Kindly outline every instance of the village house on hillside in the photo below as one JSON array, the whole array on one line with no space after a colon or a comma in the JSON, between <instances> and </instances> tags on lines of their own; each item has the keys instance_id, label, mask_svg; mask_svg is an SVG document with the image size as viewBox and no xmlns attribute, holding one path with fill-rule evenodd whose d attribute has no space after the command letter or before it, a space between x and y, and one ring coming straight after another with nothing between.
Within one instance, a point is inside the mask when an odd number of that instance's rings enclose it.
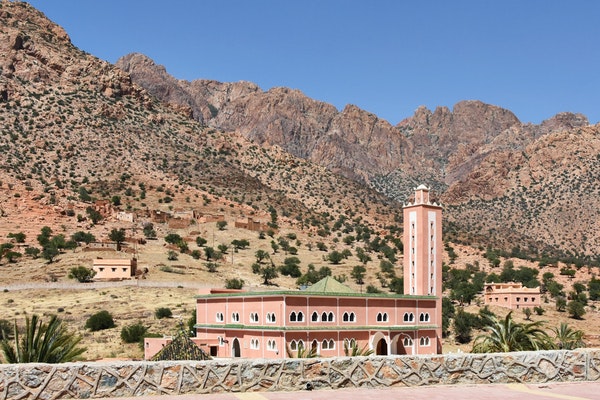
<instances>
[{"instance_id":1,"label":"village house on hillside","mask_svg":"<svg viewBox=\"0 0 600 400\"><path fill-rule=\"evenodd\" d=\"M245 218L240 218L235 221L235 227L238 228L245 229L258 232L263 231L267 231L270 227L265 223L255 220L251 217L247 217Z\"/></svg>"},{"instance_id":2,"label":"village house on hillside","mask_svg":"<svg viewBox=\"0 0 600 400\"><path fill-rule=\"evenodd\" d=\"M300 349L312 350L324 357L344 355L344 348L354 345L370 349L377 355L400 354L438 354L442 352L441 339L442 322L441 293L442 215L441 206L429 201L429 188L422 185L416 189L414 202L404 205L404 295L357 293L329 276L305 290L251 292L214 289L196 296L196 337L192 340L213 357L284 358ZM145 358L149 359L172 339L167 338L147 339L145 341Z\"/></svg>"},{"instance_id":3,"label":"village house on hillside","mask_svg":"<svg viewBox=\"0 0 600 400\"><path fill-rule=\"evenodd\" d=\"M93 279L95 281L120 280L130 279L136 275L137 263L136 257L131 259L94 259L92 268L96 273Z\"/></svg>"},{"instance_id":4,"label":"village house on hillside","mask_svg":"<svg viewBox=\"0 0 600 400\"><path fill-rule=\"evenodd\" d=\"M508 283L484 283L484 305L494 305L512 309L526 308L527 307L531 308L541 306L541 295L539 287L533 288L527 288L522 286L522 283L517 283L512 282Z\"/></svg>"}]
</instances>

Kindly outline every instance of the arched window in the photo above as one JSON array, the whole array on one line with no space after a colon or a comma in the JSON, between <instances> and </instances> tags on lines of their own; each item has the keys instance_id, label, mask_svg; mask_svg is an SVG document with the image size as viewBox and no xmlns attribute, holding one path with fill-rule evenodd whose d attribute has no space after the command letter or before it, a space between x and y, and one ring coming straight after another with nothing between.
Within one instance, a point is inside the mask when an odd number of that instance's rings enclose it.
<instances>
[{"instance_id":1,"label":"arched window","mask_svg":"<svg viewBox=\"0 0 600 400\"><path fill-rule=\"evenodd\" d=\"M266 315L267 321L269 323L274 323L276 322L276 318L275 313L267 313L267 317Z\"/></svg>"},{"instance_id":2,"label":"arched window","mask_svg":"<svg viewBox=\"0 0 600 400\"><path fill-rule=\"evenodd\" d=\"M301 312L298 312L297 317L297 321L299 322L303 322L304 320L304 316L303 312L299 311Z\"/></svg>"},{"instance_id":3,"label":"arched window","mask_svg":"<svg viewBox=\"0 0 600 400\"><path fill-rule=\"evenodd\" d=\"M334 316L333 312L329 312L328 317L328 322L333 322L334 320Z\"/></svg>"},{"instance_id":4,"label":"arched window","mask_svg":"<svg viewBox=\"0 0 600 400\"><path fill-rule=\"evenodd\" d=\"M345 338L344 340L344 344L345 348L350 349L352 349L356 344L356 340L353 338L347 339L349 338Z\"/></svg>"},{"instance_id":5,"label":"arched window","mask_svg":"<svg viewBox=\"0 0 600 400\"><path fill-rule=\"evenodd\" d=\"M297 344L296 340L292 340L289 345L290 349L291 350L296 351L298 348L298 342Z\"/></svg>"},{"instance_id":6,"label":"arched window","mask_svg":"<svg viewBox=\"0 0 600 400\"><path fill-rule=\"evenodd\" d=\"M224 321L224 317L223 313L219 312L217 312L216 315L216 321L218 322L222 322Z\"/></svg>"},{"instance_id":7,"label":"arched window","mask_svg":"<svg viewBox=\"0 0 600 400\"><path fill-rule=\"evenodd\" d=\"M239 313L235 312L233 312L231 318L232 322L239 322Z\"/></svg>"},{"instance_id":8,"label":"arched window","mask_svg":"<svg viewBox=\"0 0 600 400\"><path fill-rule=\"evenodd\" d=\"M388 320L388 314L384 312L385 313L378 313L377 316L377 322L387 322Z\"/></svg>"},{"instance_id":9,"label":"arched window","mask_svg":"<svg viewBox=\"0 0 600 400\"><path fill-rule=\"evenodd\" d=\"M311 320L313 322L318 322L319 320L319 315L316 311L312 313Z\"/></svg>"},{"instance_id":10,"label":"arched window","mask_svg":"<svg viewBox=\"0 0 600 400\"><path fill-rule=\"evenodd\" d=\"M403 344L405 347L410 346L414 345L413 344L413 340L409 337L405 337L403 340Z\"/></svg>"},{"instance_id":11,"label":"arched window","mask_svg":"<svg viewBox=\"0 0 600 400\"><path fill-rule=\"evenodd\" d=\"M429 346L430 344L430 338L426 336L422 336L420 339L420 346Z\"/></svg>"},{"instance_id":12,"label":"arched window","mask_svg":"<svg viewBox=\"0 0 600 400\"><path fill-rule=\"evenodd\" d=\"M255 350L259 349L259 340L257 339L251 339L250 346L251 349L255 349Z\"/></svg>"},{"instance_id":13,"label":"arched window","mask_svg":"<svg viewBox=\"0 0 600 400\"><path fill-rule=\"evenodd\" d=\"M296 314L295 312L291 312L290 317L290 321L292 322L296 322L297 318Z\"/></svg>"},{"instance_id":14,"label":"arched window","mask_svg":"<svg viewBox=\"0 0 600 400\"><path fill-rule=\"evenodd\" d=\"M351 313L345 312L343 315L343 321L346 322L354 322L355 320L355 316L354 312L349 312Z\"/></svg>"},{"instance_id":15,"label":"arched window","mask_svg":"<svg viewBox=\"0 0 600 400\"><path fill-rule=\"evenodd\" d=\"M250 322L253 323L257 323L259 322L259 318L258 313L250 313Z\"/></svg>"},{"instance_id":16,"label":"arched window","mask_svg":"<svg viewBox=\"0 0 600 400\"><path fill-rule=\"evenodd\" d=\"M334 350L335 348L335 343L333 339L328 339L330 340L324 339L321 344L321 349L326 350Z\"/></svg>"},{"instance_id":17,"label":"arched window","mask_svg":"<svg viewBox=\"0 0 600 400\"><path fill-rule=\"evenodd\" d=\"M335 341L332 339L330 339L329 342L329 349L331 350L335 349Z\"/></svg>"},{"instance_id":18,"label":"arched window","mask_svg":"<svg viewBox=\"0 0 600 400\"><path fill-rule=\"evenodd\" d=\"M319 349L319 342L315 339L314 339L311 344L311 350L313 350L318 353Z\"/></svg>"},{"instance_id":19,"label":"arched window","mask_svg":"<svg viewBox=\"0 0 600 400\"><path fill-rule=\"evenodd\" d=\"M323 312L321 316L321 321L326 322L328 321L327 314L326 312Z\"/></svg>"},{"instance_id":20,"label":"arched window","mask_svg":"<svg viewBox=\"0 0 600 400\"><path fill-rule=\"evenodd\" d=\"M413 322L414 320L414 315L411 311L411 313L405 313L403 317L403 321L406 322Z\"/></svg>"},{"instance_id":21,"label":"arched window","mask_svg":"<svg viewBox=\"0 0 600 400\"><path fill-rule=\"evenodd\" d=\"M277 351L277 348L275 340L268 340L267 345L267 350L272 351Z\"/></svg>"},{"instance_id":22,"label":"arched window","mask_svg":"<svg viewBox=\"0 0 600 400\"><path fill-rule=\"evenodd\" d=\"M430 317L429 313L421 313L419 317L420 322L428 322L430 321Z\"/></svg>"}]
</instances>

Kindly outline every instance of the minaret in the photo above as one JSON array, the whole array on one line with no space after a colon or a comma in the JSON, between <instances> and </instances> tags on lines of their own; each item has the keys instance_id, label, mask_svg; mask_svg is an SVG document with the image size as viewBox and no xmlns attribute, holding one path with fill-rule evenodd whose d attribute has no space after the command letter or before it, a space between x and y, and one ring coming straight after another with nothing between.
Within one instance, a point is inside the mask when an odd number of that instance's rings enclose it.
<instances>
[{"instance_id":1,"label":"minaret","mask_svg":"<svg viewBox=\"0 0 600 400\"><path fill-rule=\"evenodd\" d=\"M441 341L442 298L442 207L435 203L430 203L429 190L425 185L421 185L415 189L415 196L414 203L405 204L403 209L404 223L404 295L416 295L437 296L436 305L436 322L439 326L438 336Z\"/></svg>"},{"instance_id":2,"label":"minaret","mask_svg":"<svg viewBox=\"0 0 600 400\"><path fill-rule=\"evenodd\" d=\"M404 293L412 295L426 295L441 296L441 287L442 223L442 207L431 203L429 197L429 190L425 185L421 185L415 189L415 202L404 205Z\"/></svg>"}]
</instances>

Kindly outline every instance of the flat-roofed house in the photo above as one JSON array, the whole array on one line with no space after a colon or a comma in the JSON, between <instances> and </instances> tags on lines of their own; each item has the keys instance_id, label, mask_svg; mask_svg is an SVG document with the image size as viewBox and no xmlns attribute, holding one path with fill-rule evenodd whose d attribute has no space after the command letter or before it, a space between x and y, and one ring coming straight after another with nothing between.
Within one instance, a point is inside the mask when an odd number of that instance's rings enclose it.
<instances>
[{"instance_id":1,"label":"flat-roofed house","mask_svg":"<svg viewBox=\"0 0 600 400\"><path fill-rule=\"evenodd\" d=\"M508 282L510 283L484 283L484 305L494 305L512 309L540 307L541 303L540 287L532 288L523 287L522 283Z\"/></svg>"},{"instance_id":2,"label":"flat-roofed house","mask_svg":"<svg viewBox=\"0 0 600 400\"><path fill-rule=\"evenodd\" d=\"M135 276L137 267L137 261L135 257L131 259L93 259L93 269L96 273L93 279L97 281L102 280L120 280L129 279Z\"/></svg>"}]
</instances>

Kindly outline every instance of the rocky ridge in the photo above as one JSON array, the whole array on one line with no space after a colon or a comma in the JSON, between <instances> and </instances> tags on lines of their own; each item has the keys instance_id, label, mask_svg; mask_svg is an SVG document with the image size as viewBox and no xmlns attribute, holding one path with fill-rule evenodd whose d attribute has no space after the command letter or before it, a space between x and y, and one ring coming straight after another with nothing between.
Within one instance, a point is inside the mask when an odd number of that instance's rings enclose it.
<instances>
[{"instance_id":1,"label":"rocky ridge","mask_svg":"<svg viewBox=\"0 0 600 400\"><path fill-rule=\"evenodd\" d=\"M416 184L427 181L449 206L450 220L457 222L462 229L474 230L472 236L487 237L490 228L474 222L490 220L495 232L505 232L507 236L493 242L503 246L516 239L530 243L532 248L563 251L582 251L577 240L564 241L557 238L567 235L566 226L551 223L552 235L541 232L548 225L534 220L539 213L553 215L554 211L544 209L542 204L532 199L527 203L518 202L514 214L526 218L514 229L505 227L492 208L483 208L490 214L455 212L469 207L470 202L489 201L500 201L520 187L521 181L505 178L519 176L521 154L536 149L533 158L550 157L546 162L561 156L563 150L555 147L541 151L547 139L568 132L577 132L590 124L584 115L566 112L558 114L538 124L523 123L509 110L475 100L458 102L453 108L437 107L434 111L421 107L410 117L393 126L386 121L353 105L348 105L341 112L329 104L311 99L298 90L275 88L265 91L248 82L224 83L200 79L191 82L174 80L164 69L142 54L130 54L118 61L116 65L128 72L135 72L133 79L144 86L144 77L161 75L163 84L174 85L172 91L182 90L191 101L202 105L201 117L205 124L228 131L233 131L261 146L277 146L296 156L321 165L335 173L368 185L394 199L404 200ZM596 219L579 224L576 236L590 238ZM586 255L600 249L595 240L593 245L586 245ZM537 213L527 209L526 203L542 207ZM567 187L564 191L577 193L584 188ZM548 243L541 243L539 237L552 237ZM542 192L541 197L553 197L553 193ZM155 93L165 101L173 100ZM499 162L506 157L512 162Z\"/></svg>"}]
</instances>

